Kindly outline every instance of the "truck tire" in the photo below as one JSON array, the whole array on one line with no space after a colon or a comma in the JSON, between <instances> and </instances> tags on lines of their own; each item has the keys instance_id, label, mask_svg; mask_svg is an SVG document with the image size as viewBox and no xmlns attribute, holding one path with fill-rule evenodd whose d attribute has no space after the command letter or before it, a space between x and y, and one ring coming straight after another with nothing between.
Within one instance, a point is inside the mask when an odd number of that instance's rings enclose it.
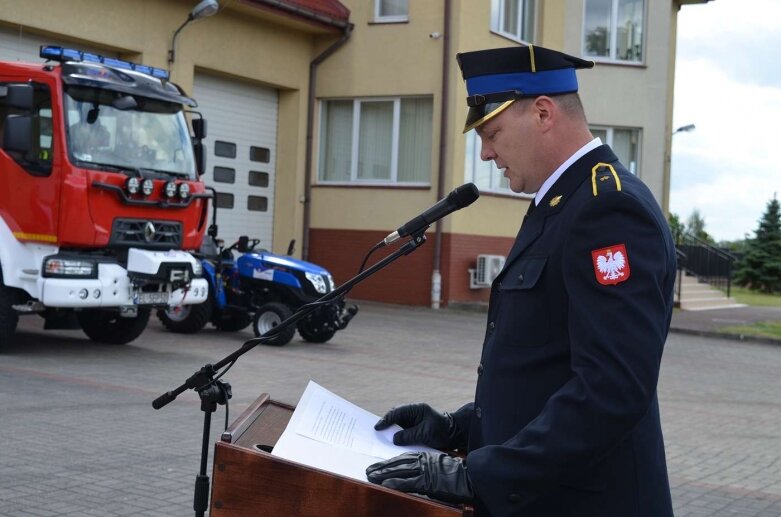
<instances>
[{"instance_id":1,"label":"truck tire","mask_svg":"<svg viewBox=\"0 0 781 517\"><path fill-rule=\"evenodd\" d=\"M252 323L252 316L244 311L228 309L222 312L212 318L212 323L218 330L226 332L236 332L244 329Z\"/></svg>"},{"instance_id":2,"label":"truck tire","mask_svg":"<svg viewBox=\"0 0 781 517\"><path fill-rule=\"evenodd\" d=\"M118 312L98 309L79 311L78 319L85 334L93 341L108 344L126 344L140 336L146 327L152 310L146 307L139 307L137 317L133 318L121 318Z\"/></svg>"},{"instance_id":3,"label":"truck tire","mask_svg":"<svg viewBox=\"0 0 781 517\"><path fill-rule=\"evenodd\" d=\"M198 304L185 305L163 309L158 309L157 316L165 328L173 332L186 334L195 333L201 330L209 321L212 315L212 302L208 299L202 303Z\"/></svg>"},{"instance_id":4,"label":"truck tire","mask_svg":"<svg viewBox=\"0 0 781 517\"><path fill-rule=\"evenodd\" d=\"M4 348L6 345L10 344L13 335L16 329L18 321L18 315L12 307L13 304L17 303L17 297L16 293L13 289L3 286L0 282L0 349Z\"/></svg>"},{"instance_id":5,"label":"truck tire","mask_svg":"<svg viewBox=\"0 0 781 517\"><path fill-rule=\"evenodd\" d=\"M301 337L306 341L316 343L324 343L330 340L335 335L336 330L325 327L317 327L310 319L305 319L298 323L298 331Z\"/></svg>"},{"instance_id":6,"label":"truck tire","mask_svg":"<svg viewBox=\"0 0 781 517\"><path fill-rule=\"evenodd\" d=\"M274 302L263 304L257 311L253 319L253 329L256 337L258 337L292 315L291 309L285 304ZM285 329L271 340L265 344L273 346L284 346L293 339L296 329L292 326Z\"/></svg>"}]
</instances>

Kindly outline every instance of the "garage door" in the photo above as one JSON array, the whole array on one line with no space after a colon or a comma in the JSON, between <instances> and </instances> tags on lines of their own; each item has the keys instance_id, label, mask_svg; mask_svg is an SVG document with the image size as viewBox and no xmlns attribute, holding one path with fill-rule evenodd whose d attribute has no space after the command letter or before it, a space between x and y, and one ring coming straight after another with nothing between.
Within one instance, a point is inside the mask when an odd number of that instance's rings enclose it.
<instances>
[{"instance_id":1,"label":"garage door","mask_svg":"<svg viewBox=\"0 0 781 517\"><path fill-rule=\"evenodd\" d=\"M40 35L16 28L0 27L0 60L27 62L35 64L45 62L39 57L40 45L53 45L76 49L109 57L118 57L115 53L109 52L96 47L86 46L82 43L76 43L54 37Z\"/></svg>"},{"instance_id":2,"label":"garage door","mask_svg":"<svg viewBox=\"0 0 781 517\"><path fill-rule=\"evenodd\" d=\"M257 85L204 74L196 74L193 94L199 105L198 109L207 121L207 171L204 181L218 192L217 202L219 235L227 244L234 242L241 234L261 240L260 247L274 250L272 242L278 105L278 90Z\"/></svg>"}]
</instances>

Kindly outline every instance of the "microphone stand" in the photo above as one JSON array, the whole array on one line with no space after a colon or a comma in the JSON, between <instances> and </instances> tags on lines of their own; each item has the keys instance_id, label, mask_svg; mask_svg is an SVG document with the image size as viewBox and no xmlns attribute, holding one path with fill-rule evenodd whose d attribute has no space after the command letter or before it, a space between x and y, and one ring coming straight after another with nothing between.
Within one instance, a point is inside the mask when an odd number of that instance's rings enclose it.
<instances>
[{"instance_id":1,"label":"microphone stand","mask_svg":"<svg viewBox=\"0 0 781 517\"><path fill-rule=\"evenodd\" d=\"M201 399L201 409L204 413L204 424L199 473L196 477L193 509L194 507L196 517L203 517L208 506L209 490L209 477L206 473L208 456L211 415L216 409L217 405L224 405L232 395L230 385L214 377L223 367L231 365L241 356L259 344L267 342L281 331L291 326L323 305L344 295L357 284L382 269L402 256L409 254L426 242L424 232L429 228L427 226L411 234L411 239L394 252L314 302L302 306L292 315L259 337L246 341L240 348L214 364L206 364L175 389L167 392L155 399L152 404L154 409L160 409L177 398L185 390L192 389L196 391Z\"/></svg>"}]
</instances>

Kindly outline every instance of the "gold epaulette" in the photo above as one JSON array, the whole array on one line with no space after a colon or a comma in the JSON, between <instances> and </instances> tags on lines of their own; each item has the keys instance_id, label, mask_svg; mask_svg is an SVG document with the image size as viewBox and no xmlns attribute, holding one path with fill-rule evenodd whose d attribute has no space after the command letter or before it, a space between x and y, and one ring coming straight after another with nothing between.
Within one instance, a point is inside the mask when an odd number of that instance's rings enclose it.
<instances>
[{"instance_id":1,"label":"gold epaulette","mask_svg":"<svg viewBox=\"0 0 781 517\"><path fill-rule=\"evenodd\" d=\"M607 163L599 162L592 169L592 190L593 196L598 196L600 189L604 192L609 191L621 191L622 189L620 180L613 166ZM615 185L615 189L611 188Z\"/></svg>"}]
</instances>

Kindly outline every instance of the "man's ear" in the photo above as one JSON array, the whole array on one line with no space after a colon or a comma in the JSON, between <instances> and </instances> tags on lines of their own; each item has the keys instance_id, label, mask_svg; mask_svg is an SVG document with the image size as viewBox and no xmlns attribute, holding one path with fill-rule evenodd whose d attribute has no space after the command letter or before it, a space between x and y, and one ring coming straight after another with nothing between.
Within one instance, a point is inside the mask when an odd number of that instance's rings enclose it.
<instances>
[{"instance_id":1,"label":"man's ear","mask_svg":"<svg viewBox=\"0 0 781 517\"><path fill-rule=\"evenodd\" d=\"M544 132L547 132L551 128L556 116L556 106L553 100L547 96L540 96L534 99L533 107L536 117L537 122Z\"/></svg>"}]
</instances>

